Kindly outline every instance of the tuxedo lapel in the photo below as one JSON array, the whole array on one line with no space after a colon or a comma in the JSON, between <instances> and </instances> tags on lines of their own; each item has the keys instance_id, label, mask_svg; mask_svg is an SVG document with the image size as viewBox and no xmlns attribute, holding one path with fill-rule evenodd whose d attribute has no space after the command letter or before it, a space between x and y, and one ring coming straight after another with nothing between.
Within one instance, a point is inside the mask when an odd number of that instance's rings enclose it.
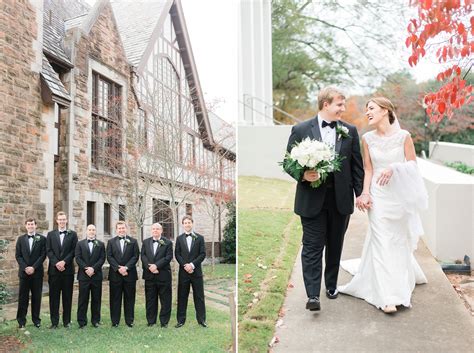
<instances>
[{"instance_id":1,"label":"tuxedo lapel","mask_svg":"<svg viewBox=\"0 0 474 353\"><path fill-rule=\"evenodd\" d=\"M115 237L115 245L117 249L118 253L118 255L119 253L121 258L123 255L120 244L120 239L117 235L117 237ZM124 253L125 251L125 246L124 248Z\"/></svg>"},{"instance_id":2,"label":"tuxedo lapel","mask_svg":"<svg viewBox=\"0 0 474 353\"><path fill-rule=\"evenodd\" d=\"M31 250L30 250L29 246L28 237L29 236L25 235L24 234L23 239L20 239L20 242L23 242L24 249L27 251L24 251L24 255L28 261L30 257L32 252L33 252L33 246Z\"/></svg>"},{"instance_id":3,"label":"tuxedo lapel","mask_svg":"<svg viewBox=\"0 0 474 353\"><path fill-rule=\"evenodd\" d=\"M89 249L89 244L87 240L85 240L83 247L83 252L85 249L87 260L90 261L93 253L94 251L94 245L92 249L92 254Z\"/></svg>"},{"instance_id":4,"label":"tuxedo lapel","mask_svg":"<svg viewBox=\"0 0 474 353\"><path fill-rule=\"evenodd\" d=\"M340 152L341 147L343 138L342 136L339 137L336 129L336 137L335 152L339 154ZM342 127L342 125L338 120L337 125L337 127L340 128Z\"/></svg>"},{"instance_id":5,"label":"tuxedo lapel","mask_svg":"<svg viewBox=\"0 0 474 353\"><path fill-rule=\"evenodd\" d=\"M316 116L312 121L312 126L311 130L313 135L313 138L319 141L322 141L319 125L318 120L318 116Z\"/></svg>"},{"instance_id":6,"label":"tuxedo lapel","mask_svg":"<svg viewBox=\"0 0 474 353\"><path fill-rule=\"evenodd\" d=\"M186 237L187 236L183 235L181 237L182 246L185 250L188 255L190 252L190 248L189 250L188 245L186 239Z\"/></svg>"}]
</instances>

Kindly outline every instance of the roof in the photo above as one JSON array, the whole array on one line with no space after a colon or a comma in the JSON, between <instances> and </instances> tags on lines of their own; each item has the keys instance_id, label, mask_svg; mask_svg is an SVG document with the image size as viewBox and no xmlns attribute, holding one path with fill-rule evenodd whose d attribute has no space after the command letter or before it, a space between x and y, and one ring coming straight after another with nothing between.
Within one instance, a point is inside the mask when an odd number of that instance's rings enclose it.
<instances>
[{"instance_id":1,"label":"roof","mask_svg":"<svg viewBox=\"0 0 474 353\"><path fill-rule=\"evenodd\" d=\"M124 48L128 59L133 66L138 66L149 43L153 33L159 22L160 17L167 14L171 6L172 1L165 0L143 1L145 0L133 1L122 1L112 0L111 3Z\"/></svg>"},{"instance_id":2,"label":"roof","mask_svg":"<svg viewBox=\"0 0 474 353\"><path fill-rule=\"evenodd\" d=\"M46 101L54 101L64 106L69 106L71 99L69 94L60 80L59 76L54 70L45 55L43 55L41 77L42 81L45 86L46 90L42 89L42 94Z\"/></svg>"},{"instance_id":3,"label":"roof","mask_svg":"<svg viewBox=\"0 0 474 353\"><path fill-rule=\"evenodd\" d=\"M87 13L91 7L81 0L43 0L43 52L66 67L73 67L69 56L64 47L63 42L65 34L65 20L76 17Z\"/></svg>"},{"instance_id":4,"label":"roof","mask_svg":"<svg viewBox=\"0 0 474 353\"><path fill-rule=\"evenodd\" d=\"M213 135L214 143L235 154L236 152L236 142L235 129L233 126L222 119L217 115L211 112L208 112L209 121L211 126L211 130Z\"/></svg>"}]
</instances>

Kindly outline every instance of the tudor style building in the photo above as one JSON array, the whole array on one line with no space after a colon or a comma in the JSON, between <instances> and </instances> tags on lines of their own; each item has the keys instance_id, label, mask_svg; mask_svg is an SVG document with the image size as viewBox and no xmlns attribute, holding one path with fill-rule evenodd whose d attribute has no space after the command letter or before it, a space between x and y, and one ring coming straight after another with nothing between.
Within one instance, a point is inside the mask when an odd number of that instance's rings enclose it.
<instances>
[{"instance_id":1,"label":"tudor style building","mask_svg":"<svg viewBox=\"0 0 474 353\"><path fill-rule=\"evenodd\" d=\"M0 101L2 148L0 152L0 237L14 242L23 229L24 219L29 216L37 217L41 233L55 227L54 214L63 209L69 216L69 226L83 236L87 224L96 223L99 238L106 240L113 236L115 220L124 219L130 223L132 234L137 235L141 231L147 236L152 223L158 221L164 225L166 237L176 237L174 226L182 215L191 213L196 220L196 230L207 236L206 243L210 251L212 223L202 201L207 198L233 197L235 173L235 137L233 128L206 110L181 5L179 0L162 0L141 2L98 0L92 8L82 1L62 0L1 2L2 11L6 17L5 38L2 42ZM226 215L220 214L218 231L214 237L217 255ZM140 230L132 216L138 199L143 223ZM180 204L173 216L171 207ZM8 258L14 268L11 253Z\"/></svg>"}]
</instances>

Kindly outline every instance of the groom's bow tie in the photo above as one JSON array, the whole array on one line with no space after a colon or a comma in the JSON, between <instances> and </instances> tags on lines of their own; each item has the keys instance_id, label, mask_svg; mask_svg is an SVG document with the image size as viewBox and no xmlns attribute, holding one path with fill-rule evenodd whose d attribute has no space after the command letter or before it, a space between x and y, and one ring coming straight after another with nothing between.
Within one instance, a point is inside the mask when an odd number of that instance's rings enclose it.
<instances>
[{"instance_id":1,"label":"groom's bow tie","mask_svg":"<svg viewBox=\"0 0 474 353\"><path fill-rule=\"evenodd\" d=\"M329 126L331 128L335 128L337 123L335 122L337 121L328 122L324 120L323 119L322 124L323 129L324 127Z\"/></svg>"}]
</instances>

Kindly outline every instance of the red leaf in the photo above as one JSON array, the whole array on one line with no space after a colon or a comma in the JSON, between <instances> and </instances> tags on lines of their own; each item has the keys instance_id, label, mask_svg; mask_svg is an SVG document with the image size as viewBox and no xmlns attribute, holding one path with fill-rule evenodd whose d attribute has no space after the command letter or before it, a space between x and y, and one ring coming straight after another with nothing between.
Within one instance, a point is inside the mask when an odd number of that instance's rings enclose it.
<instances>
[{"instance_id":1,"label":"red leaf","mask_svg":"<svg viewBox=\"0 0 474 353\"><path fill-rule=\"evenodd\" d=\"M468 46L464 46L461 51L461 55L463 58L469 55L469 48Z\"/></svg>"},{"instance_id":2,"label":"red leaf","mask_svg":"<svg viewBox=\"0 0 474 353\"><path fill-rule=\"evenodd\" d=\"M444 114L444 113L446 109L446 104L444 102L440 102L438 105L438 110L440 114Z\"/></svg>"},{"instance_id":3,"label":"red leaf","mask_svg":"<svg viewBox=\"0 0 474 353\"><path fill-rule=\"evenodd\" d=\"M411 42L411 41L410 37L407 37L406 42L407 43L405 43L407 48L410 46Z\"/></svg>"},{"instance_id":4,"label":"red leaf","mask_svg":"<svg viewBox=\"0 0 474 353\"><path fill-rule=\"evenodd\" d=\"M465 27L463 23L461 23L458 25L457 32L461 35L466 31Z\"/></svg>"}]
</instances>

